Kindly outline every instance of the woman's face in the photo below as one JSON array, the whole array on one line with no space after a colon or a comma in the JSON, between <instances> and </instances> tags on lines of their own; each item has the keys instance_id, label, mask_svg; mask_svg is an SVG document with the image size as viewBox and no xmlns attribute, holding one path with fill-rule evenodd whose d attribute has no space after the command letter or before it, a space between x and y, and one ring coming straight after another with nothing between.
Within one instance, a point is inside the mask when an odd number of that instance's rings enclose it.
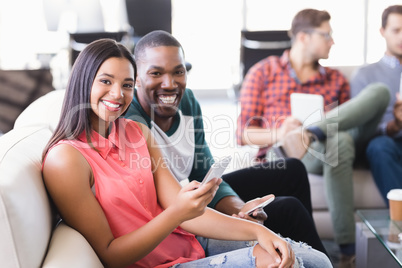
<instances>
[{"instance_id":1,"label":"woman's face","mask_svg":"<svg viewBox=\"0 0 402 268\"><path fill-rule=\"evenodd\" d=\"M91 122L95 131L99 132L100 129L107 129L111 123L119 117L129 106L133 98L134 87L135 83L134 76L134 69L130 61L125 58L120 58L112 57L103 62L95 76L91 90L90 99L91 111Z\"/></svg>"}]
</instances>

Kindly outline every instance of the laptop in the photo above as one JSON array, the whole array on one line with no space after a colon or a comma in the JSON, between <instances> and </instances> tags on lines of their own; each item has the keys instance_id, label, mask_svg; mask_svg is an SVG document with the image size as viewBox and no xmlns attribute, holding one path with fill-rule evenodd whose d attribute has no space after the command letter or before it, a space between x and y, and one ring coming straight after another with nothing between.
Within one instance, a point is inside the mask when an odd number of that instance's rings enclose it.
<instances>
[{"instance_id":1,"label":"laptop","mask_svg":"<svg viewBox=\"0 0 402 268\"><path fill-rule=\"evenodd\" d=\"M293 93L290 95L291 109L291 115L295 117L302 122L305 127L310 125L316 122L321 121L324 116L324 99L322 95L315 94L299 93Z\"/></svg>"}]
</instances>

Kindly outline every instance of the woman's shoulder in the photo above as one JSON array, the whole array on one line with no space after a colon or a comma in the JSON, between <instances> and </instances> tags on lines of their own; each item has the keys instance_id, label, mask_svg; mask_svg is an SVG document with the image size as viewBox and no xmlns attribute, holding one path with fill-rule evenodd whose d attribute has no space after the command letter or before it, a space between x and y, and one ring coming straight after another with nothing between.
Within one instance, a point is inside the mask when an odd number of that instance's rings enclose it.
<instances>
[{"instance_id":1,"label":"woman's shoulder","mask_svg":"<svg viewBox=\"0 0 402 268\"><path fill-rule=\"evenodd\" d=\"M47 153L44 160L44 165L45 163L49 164L54 162L56 164L60 166L60 165L67 164L65 165L74 164L77 160L78 158L79 162L83 157L79 150L73 145L75 143L72 143L67 140L62 140L50 148Z\"/></svg>"},{"instance_id":2,"label":"woman's shoulder","mask_svg":"<svg viewBox=\"0 0 402 268\"><path fill-rule=\"evenodd\" d=\"M59 142L48 151L43 161L42 171L48 174L53 174L52 178L53 177L59 177L63 175L67 174L74 170L75 172L90 173L90 168L85 158L79 150L70 144L66 142Z\"/></svg>"}]
</instances>

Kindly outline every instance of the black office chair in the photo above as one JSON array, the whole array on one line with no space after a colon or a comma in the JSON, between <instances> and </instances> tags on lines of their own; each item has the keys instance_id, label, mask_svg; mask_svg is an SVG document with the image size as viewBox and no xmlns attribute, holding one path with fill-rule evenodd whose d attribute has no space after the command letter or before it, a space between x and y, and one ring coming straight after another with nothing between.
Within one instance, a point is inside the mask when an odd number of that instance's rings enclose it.
<instances>
[{"instance_id":1,"label":"black office chair","mask_svg":"<svg viewBox=\"0 0 402 268\"><path fill-rule=\"evenodd\" d=\"M135 39L135 43L143 36L152 31L157 30L163 30L167 32L172 33L172 5L171 0L126 0L126 10L127 8L128 21L131 27L133 27L133 35Z\"/></svg>"},{"instance_id":2,"label":"black office chair","mask_svg":"<svg viewBox=\"0 0 402 268\"><path fill-rule=\"evenodd\" d=\"M280 56L287 49L291 46L290 38L287 31L249 31L243 30L241 33L241 46L240 55L241 73L243 78L249 69L257 62L262 59L271 55L276 55Z\"/></svg>"},{"instance_id":3,"label":"black office chair","mask_svg":"<svg viewBox=\"0 0 402 268\"><path fill-rule=\"evenodd\" d=\"M172 33L172 4L171 0L126 0L126 5L128 21L132 29L132 33L134 46L143 36L155 30L163 30L169 33ZM188 72L192 67L191 63L186 62L186 68Z\"/></svg>"},{"instance_id":4,"label":"black office chair","mask_svg":"<svg viewBox=\"0 0 402 268\"><path fill-rule=\"evenodd\" d=\"M287 31L283 30L259 31L252 31L242 30L241 33L240 61L240 74L241 78L239 83L233 86L234 93L236 100L238 96L241 88L242 82L249 69L256 63L261 60L271 55L275 55L280 56L287 49L291 47L291 43L290 38Z\"/></svg>"},{"instance_id":5,"label":"black office chair","mask_svg":"<svg viewBox=\"0 0 402 268\"><path fill-rule=\"evenodd\" d=\"M78 33L70 33L70 41L69 45L70 59L70 66L74 66L73 65L80 52L90 43L96 40L104 38L108 38L113 39L119 42L123 41L122 40L128 33L124 31L119 31L121 32L100 32Z\"/></svg>"}]
</instances>

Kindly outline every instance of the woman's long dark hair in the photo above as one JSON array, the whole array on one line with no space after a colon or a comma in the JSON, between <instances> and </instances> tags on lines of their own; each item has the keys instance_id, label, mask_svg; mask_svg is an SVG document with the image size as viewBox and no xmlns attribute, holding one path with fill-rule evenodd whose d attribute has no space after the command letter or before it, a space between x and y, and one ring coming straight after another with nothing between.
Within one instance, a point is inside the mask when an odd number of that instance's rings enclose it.
<instances>
[{"instance_id":1,"label":"woman's long dark hair","mask_svg":"<svg viewBox=\"0 0 402 268\"><path fill-rule=\"evenodd\" d=\"M137 75L137 68L133 56L126 47L112 39L100 39L91 43L81 51L74 64L68 82L61 112L59 122L53 134L45 148L43 154L43 158L49 149L59 141L65 139L76 139L84 130L88 143L91 144L90 134L92 128L90 118L90 98L91 90L95 76L102 63L108 59L114 57L128 59L134 68L134 82Z\"/></svg>"}]
</instances>

